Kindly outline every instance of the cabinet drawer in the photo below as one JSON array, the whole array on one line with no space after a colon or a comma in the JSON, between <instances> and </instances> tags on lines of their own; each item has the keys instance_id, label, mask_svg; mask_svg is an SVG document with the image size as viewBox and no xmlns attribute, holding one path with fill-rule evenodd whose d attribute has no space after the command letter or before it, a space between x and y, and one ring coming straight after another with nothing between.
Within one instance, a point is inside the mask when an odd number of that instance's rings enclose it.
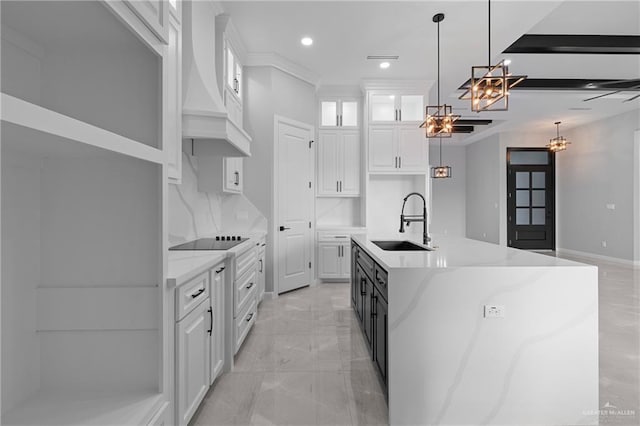
<instances>
[{"instance_id":1,"label":"cabinet drawer","mask_svg":"<svg viewBox=\"0 0 640 426\"><path fill-rule=\"evenodd\" d=\"M371 278L374 276L374 267L375 263L371 257L362 249L358 249L357 253L357 257L356 261L361 267L364 272Z\"/></svg>"},{"instance_id":2,"label":"cabinet drawer","mask_svg":"<svg viewBox=\"0 0 640 426\"><path fill-rule=\"evenodd\" d=\"M177 288L176 301L176 321L180 320L201 302L209 297L209 273L206 272Z\"/></svg>"},{"instance_id":3,"label":"cabinet drawer","mask_svg":"<svg viewBox=\"0 0 640 426\"><path fill-rule=\"evenodd\" d=\"M236 257L235 266L235 275L236 279L237 279L254 266L257 261L257 256L256 251L254 245L250 249L242 253Z\"/></svg>"},{"instance_id":4,"label":"cabinet drawer","mask_svg":"<svg viewBox=\"0 0 640 426\"><path fill-rule=\"evenodd\" d=\"M340 243L345 242L345 243L349 242L350 235L345 233L327 232L322 231L318 233L318 241L329 242L336 242Z\"/></svg>"},{"instance_id":5,"label":"cabinet drawer","mask_svg":"<svg viewBox=\"0 0 640 426\"><path fill-rule=\"evenodd\" d=\"M257 303L255 297L248 303L247 303L245 308L235 321L235 345L234 354L237 353L252 326L255 323L257 315Z\"/></svg>"},{"instance_id":6,"label":"cabinet drawer","mask_svg":"<svg viewBox=\"0 0 640 426\"><path fill-rule=\"evenodd\" d=\"M235 292L234 315L236 317L248 301L255 293L255 289L257 285L257 276L255 267L255 263L252 268L235 281Z\"/></svg>"},{"instance_id":7,"label":"cabinet drawer","mask_svg":"<svg viewBox=\"0 0 640 426\"><path fill-rule=\"evenodd\" d=\"M385 300L387 300L387 289L388 275L386 271L376 263L374 269L374 284L378 290Z\"/></svg>"}]
</instances>

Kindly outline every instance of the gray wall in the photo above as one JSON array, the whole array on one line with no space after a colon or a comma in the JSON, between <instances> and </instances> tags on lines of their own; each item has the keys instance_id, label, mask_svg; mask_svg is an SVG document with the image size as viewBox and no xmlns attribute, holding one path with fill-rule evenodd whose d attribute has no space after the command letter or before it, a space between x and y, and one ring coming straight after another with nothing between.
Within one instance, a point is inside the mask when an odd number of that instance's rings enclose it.
<instances>
[{"instance_id":1,"label":"gray wall","mask_svg":"<svg viewBox=\"0 0 640 426\"><path fill-rule=\"evenodd\" d=\"M577 252L629 261L640 261L640 221L637 217L640 213L640 146L640 135L634 142L634 136L640 127L640 110L636 110L577 127L561 129L561 133L572 143L567 150L556 155L556 188L557 248ZM544 147L550 137L554 136L554 129L551 124L548 130L532 133L507 132L491 136L466 147L467 174L466 179L466 237L506 245L506 148L511 147ZM607 204L615 204L615 210L605 208Z\"/></svg>"},{"instance_id":2,"label":"gray wall","mask_svg":"<svg viewBox=\"0 0 640 426\"><path fill-rule=\"evenodd\" d=\"M447 179L431 179L431 185L432 200L430 232L461 237L466 236L466 146L448 146L443 140L443 152L442 157L443 165L448 165L452 167L452 177ZM431 166L439 166L439 146L437 142L430 142L429 155Z\"/></svg>"},{"instance_id":3,"label":"gray wall","mask_svg":"<svg viewBox=\"0 0 640 426\"><path fill-rule=\"evenodd\" d=\"M245 67L246 100L244 106L244 128L252 136L251 157L244 159L244 171L245 177L244 194L267 219L269 228L267 239L266 268L266 279L265 288L267 292L273 291L273 258L274 236L271 231L275 218L273 217L274 203L273 195L274 187L274 116L279 115L315 126L316 118L316 106L315 87L299 79L272 67Z\"/></svg>"},{"instance_id":4,"label":"gray wall","mask_svg":"<svg viewBox=\"0 0 640 426\"><path fill-rule=\"evenodd\" d=\"M466 147L466 236L473 239L495 243L500 243L500 196L499 153L500 143L498 135L493 135L485 139L471 144Z\"/></svg>"},{"instance_id":5,"label":"gray wall","mask_svg":"<svg viewBox=\"0 0 640 426\"><path fill-rule=\"evenodd\" d=\"M640 195L634 192L634 132L640 128L640 111L636 110L579 127L560 132L572 143L566 151L556 155L558 243L559 248L627 260L634 260L634 238L640 238L634 230L634 198ZM606 209L606 204L615 204L615 210ZM602 241L606 241L606 247L602 246Z\"/></svg>"}]
</instances>

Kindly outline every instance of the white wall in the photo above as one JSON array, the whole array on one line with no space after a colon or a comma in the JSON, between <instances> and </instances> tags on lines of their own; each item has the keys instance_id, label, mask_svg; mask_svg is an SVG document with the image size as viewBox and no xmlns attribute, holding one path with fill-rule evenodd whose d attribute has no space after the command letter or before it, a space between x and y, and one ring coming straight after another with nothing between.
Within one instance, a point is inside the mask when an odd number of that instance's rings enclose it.
<instances>
[{"instance_id":1,"label":"white wall","mask_svg":"<svg viewBox=\"0 0 640 426\"><path fill-rule=\"evenodd\" d=\"M245 182L244 193L247 198L265 217L270 228L275 220L273 216L274 204L273 196L274 184L274 115L278 115L315 126L316 119L316 99L314 86L272 67L245 67L244 73L245 83L244 128L252 137L251 157L244 159ZM273 291L273 248L275 236L269 233L267 237L266 268L266 292Z\"/></svg>"},{"instance_id":2,"label":"white wall","mask_svg":"<svg viewBox=\"0 0 640 426\"><path fill-rule=\"evenodd\" d=\"M473 239L495 243L499 243L500 239L500 195L499 154L500 144L498 135L493 135L487 138L466 146L466 163L467 167L466 174L466 237Z\"/></svg>"},{"instance_id":3,"label":"white wall","mask_svg":"<svg viewBox=\"0 0 640 426\"><path fill-rule=\"evenodd\" d=\"M41 209L40 205L41 189L41 161L13 156L9 157L3 149L2 158L2 274L1 278L2 284L0 299L2 304L2 407L3 413L8 411L17 403L36 391L40 385L40 344L37 335L33 332L36 328L36 316L34 312L36 292L40 279L40 233Z\"/></svg>"},{"instance_id":4,"label":"white wall","mask_svg":"<svg viewBox=\"0 0 640 426\"><path fill-rule=\"evenodd\" d=\"M367 232L382 237L386 235L396 235L400 227L400 217L402 210L404 197L411 192L418 192L424 195L428 193L425 186L426 182L424 175L370 175L368 193L368 213ZM407 202L404 210L404 214L422 214L423 204L419 197L413 196ZM414 221L409 227L405 227L405 232L415 238L421 239L423 228L422 224Z\"/></svg>"},{"instance_id":5,"label":"white wall","mask_svg":"<svg viewBox=\"0 0 640 426\"><path fill-rule=\"evenodd\" d=\"M443 150L442 157L443 165L448 165L452 167L452 177L445 179L431 179L432 206L431 211L431 225L430 232L440 234L464 237L466 233L466 148L462 146L448 146L443 140ZM429 156L431 166L439 166L439 143L430 141Z\"/></svg>"},{"instance_id":6,"label":"white wall","mask_svg":"<svg viewBox=\"0 0 640 426\"><path fill-rule=\"evenodd\" d=\"M560 132L572 143L567 150L556 155L558 236L559 248L630 261L634 259L634 239L640 238L634 231L634 199L639 196L634 190L634 132L640 128L640 109L575 128ZM606 204L615 204L615 210L606 209ZM606 247L602 246L602 241L606 241Z\"/></svg>"}]
</instances>

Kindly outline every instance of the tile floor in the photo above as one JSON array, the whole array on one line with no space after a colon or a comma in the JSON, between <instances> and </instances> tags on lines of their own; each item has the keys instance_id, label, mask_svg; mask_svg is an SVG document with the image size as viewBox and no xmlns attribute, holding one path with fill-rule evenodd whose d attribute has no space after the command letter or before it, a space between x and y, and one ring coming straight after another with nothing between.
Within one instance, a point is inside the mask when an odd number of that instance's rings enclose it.
<instances>
[{"instance_id":1,"label":"tile floor","mask_svg":"<svg viewBox=\"0 0 640 426\"><path fill-rule=\"evenodd\" d=\"M222 376L207 395L192 423L197 425L387 425L387 405L350 304L350 286L346 283L330 283L302 289L260 303L257 321L236 358L234 371Z\"/></svg>"},{"instance_id":2,"label":"tile floor","mask_svg":"<svg viewBox=\"0 0 640 426\"><path fill-rule=\"evenodd\" d=\"M387 406L350 305L349 284L324 284L299 290L261 303L257 322L236 358L234 371L223 375L209 392L191 424L196 425L374 425L387 423ZM598 261L600 296L600 424L605 425L640 425L640 271ZM595 262L575 258L586 263Z\"/></svg>"}]
</instances>

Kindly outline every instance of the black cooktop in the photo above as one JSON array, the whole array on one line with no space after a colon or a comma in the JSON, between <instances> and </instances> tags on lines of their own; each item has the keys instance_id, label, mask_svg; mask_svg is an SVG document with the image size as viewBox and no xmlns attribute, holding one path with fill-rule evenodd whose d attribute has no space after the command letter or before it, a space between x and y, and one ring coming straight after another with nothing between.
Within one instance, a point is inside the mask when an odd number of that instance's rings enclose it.
<instances>
[{"instance_id":1,"label":"black cooktop","mask_svg":"<svg viewBox=\"0 0 640 426\"><path fill-rule=\"evenodd\" d=\"M249 238L242 238L239 236L219 236L212 238L203 238L178 245L169 248L169 250L227 250L247 240Z\"/></svg>"}]
</instances>

